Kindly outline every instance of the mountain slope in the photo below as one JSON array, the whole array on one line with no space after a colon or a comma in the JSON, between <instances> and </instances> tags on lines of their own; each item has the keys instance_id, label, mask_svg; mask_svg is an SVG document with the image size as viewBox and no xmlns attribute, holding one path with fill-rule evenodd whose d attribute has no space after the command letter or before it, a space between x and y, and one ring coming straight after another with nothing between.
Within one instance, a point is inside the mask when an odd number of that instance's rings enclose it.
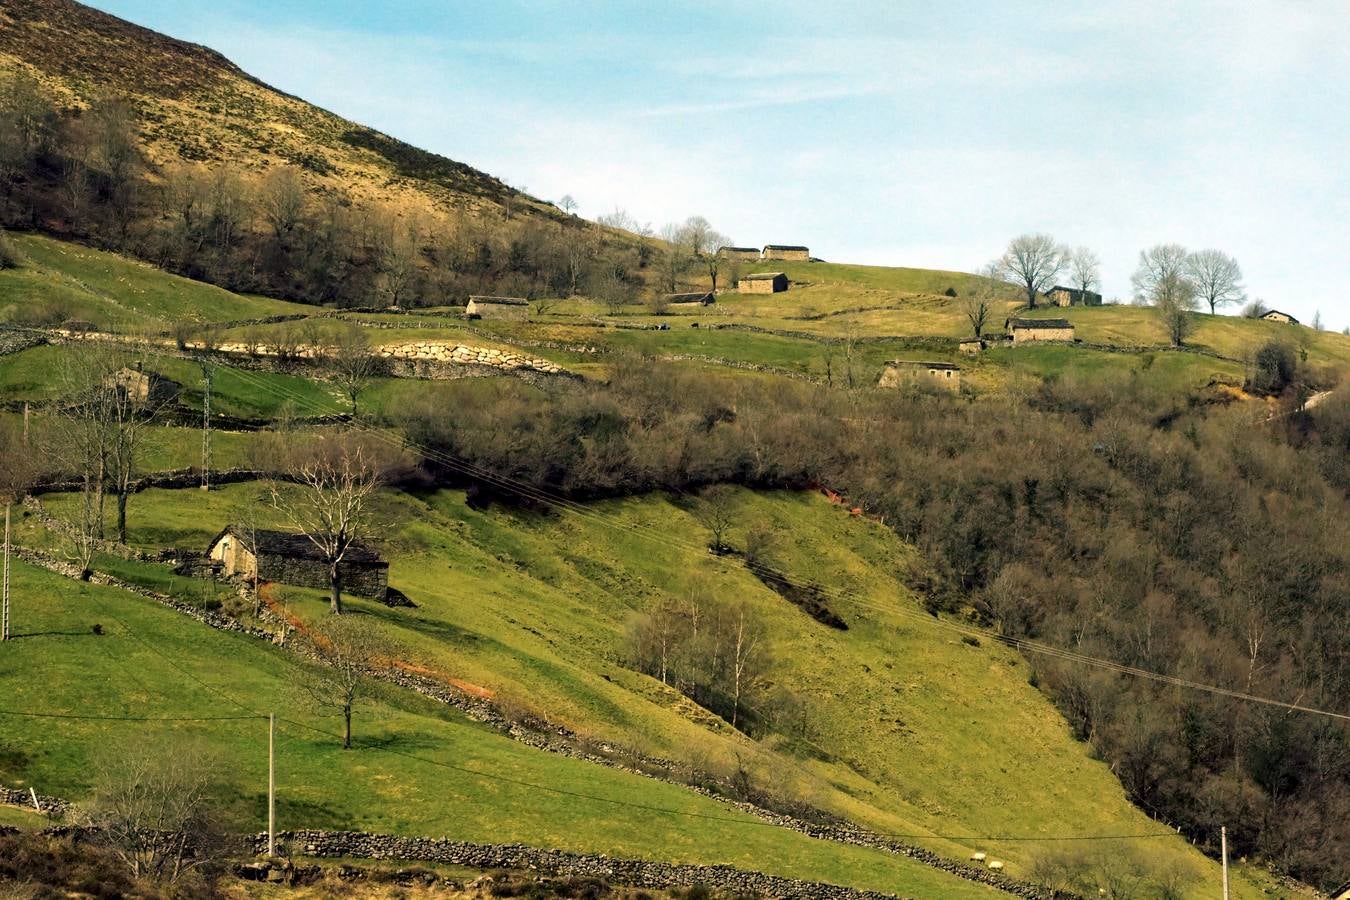
<instances>
[{"instance_id":1,"label":"mountain slope","mask_svg":"<svg viewBox=\"0 0 1350 900\"><path fill-rule=\"evenodd\" d=\"M70 0L0 0L0 69L25 68L68 105L80 107L108 94L132 99L141 124L144 151L154 165L162 167L184 162L233 163L255 170L285 162L299 166L321 183L343 188L357 198L447 209L459 205L478 212L507 205L543 216L562 218L556 210L515 190L490 175L358 125L260 82L213 50L162 35Z\"/></svg>"}]
</instances>

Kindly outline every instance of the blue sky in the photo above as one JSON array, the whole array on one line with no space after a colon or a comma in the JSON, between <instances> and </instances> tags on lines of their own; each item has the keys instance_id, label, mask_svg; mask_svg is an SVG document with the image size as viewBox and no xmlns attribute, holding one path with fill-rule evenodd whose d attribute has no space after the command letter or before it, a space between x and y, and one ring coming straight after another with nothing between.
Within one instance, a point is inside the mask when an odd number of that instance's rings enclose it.
<instances>
[{"instance_id":1,"label":"blue sky","mask_svg":"<svg viewBox=\"0 0 1350 900\"><path fill-rule=\"evenodd\" d=\"M1350 324L1350 45L1342 39L1350 14L1343 0L1090 3L942 2L625 2L402 0L363 4L310 0L94 0L99 7L157 30L214 47L262 80L356 120L482 169L548 200L571 194L589 218L621 207L654 226L700 213L741 244L803 243L830 260L971 270L997 255L1012 235L1045 230L1068 244L1091 246L1103 257L1106 295L1125 299L1139 249L1160 241L1223 249L1240 259L1250 294L1308 320L1317 309L1332 328Z\"/></svg>"}]
</instances>

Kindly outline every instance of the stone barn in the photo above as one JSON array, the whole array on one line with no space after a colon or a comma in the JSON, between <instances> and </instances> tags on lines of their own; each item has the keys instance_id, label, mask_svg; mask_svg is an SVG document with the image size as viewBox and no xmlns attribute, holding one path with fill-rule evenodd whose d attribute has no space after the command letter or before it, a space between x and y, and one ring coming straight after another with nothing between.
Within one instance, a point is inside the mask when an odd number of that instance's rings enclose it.
<instances>
[{"instance_id":1,"label":"stone barn","mask_svg":"<svg viewBox=\"0 0 1350 900\"><path fill-rule=\"evenodd\" d=\"M738 289L740 293L756 294L761 293L775 293L787 291L789 287L789 281L786 275L780 272L764 272L740 276L738 284Z\"/></svg>"},{"instance_id":2,"label":"stone barn","mask_svg":"<svg viewBox=\"0 0 1350 900\"><path fill-rule=\"evenodd\" d=\"M764 246L761 258L769 260L810 261L809 249L805 246L795 245L771 245Z\"/></svg>"},{"instance_id":3,"label":"stone barn","mask_svg":"<svg viewBox=\"0 0 1350 900\"><path fill-rule=\"evenodd\" d=\"M1294 316L1278 310L1271 310L1260 316L1261 320L1281 323L1297 325L1301 323Z\"/></svg>"},{"instance_id":4,"label":"stone barn","mask_svg":"<svg viewBox=\"0 0 1350 900\"><path fill-rule=\"evenodd\" d=\"M701 292L679 293L666 295L664 299L669 305L714 305L716 296L710 291Z\"/></svg>"},{"instance_id":5,"label":"stone barn","mask_svg":"<svg viewBox=\"0 0 1350 900\"><path fill-rule=\"evenodd\" d=\"M907 385L933 386L956 392L960 388L961 368L955 364L943 362L895 360L886 363L878 383L879 388L894 388Z\"/></svg>"},{"instance_id":6,"label":"stone barn","mask_svg":"<svg viewBox=\"0 0 1350 900\"><path fill-rule=\"evenodd\" d=\"M959 343L959 349L961 353L974 355L982 352L986 347L985 341L981 338L968 338L962 339Z\"/></svg>"},{"instance_id":7,"label":"stone barn","mask_svg":"<svg viewBox=\"0 0 1350 900\"><path fill-rule=\"evenodd\" d=\"M761 257L761 249L753 247L744 247L724 246L719 248L718 253L721 258L740 260L759 260Z\"/></svg>"},{"instance_id":8,"label":"stone barn","mask_svg":"<svg viewBox=\"0 0 1350 900\"><path fill-rule=\"evenodd\" d=\"M125 367L107 376L104 381L105 387L116 391L121 395L136 403L160 405L175 402L180 394L181 384L151 371L145 370L139 361L132 366Z\"/></svg>"},{"instance_id":9,"label":"stone barn","mask_svg":"<svg viewBox=\"0 0 1350 900\"><path fill-rule=\"evenodd\" d=\"M1005 325L1008 336L1014 345L1031 342L1072 342L1074 338L1074 326L1065 319L1033 319L1009 318Z\"/></svg>"},{"instance_id":10,"label":"stone barn","mask_svg":"<svg viewBox=\"0 0 1350 900\"><path fill-rule=\"evenodd\" d=\"M1102 295L1098 293L1064 286L1055 286L1046 292L1046 296L1052 304L1062 307L1081 306L1102 306Z\"/></svg>"},{"instance_id":11,"label":"stone barn","mask_svg":"<svg viewBox=\"0 0 1350 900\"><path fill-rule=\"evenodd\" d=\"M233 524L226 527L209 545L207 555L212 562L219 565L224 575L259 580L327 590L330 586L328 565L317 547L303 534L257 529ZM355 543L348 548L339 567L344 592L383 600L387 591L388 564L373 550L361 543Z\"/></svg>"},{"instance_id":12,"label":"stone barn","mask_svg":"<svg viewBox=\"0 0 1350 900\"><path fill-rule=\"evenodd\" d=\"M526 320L529 314L529 301L523 298L495 296L470 296L465 309L465 315L471 318L513 320Z\"/></svg>"}]
</instances>

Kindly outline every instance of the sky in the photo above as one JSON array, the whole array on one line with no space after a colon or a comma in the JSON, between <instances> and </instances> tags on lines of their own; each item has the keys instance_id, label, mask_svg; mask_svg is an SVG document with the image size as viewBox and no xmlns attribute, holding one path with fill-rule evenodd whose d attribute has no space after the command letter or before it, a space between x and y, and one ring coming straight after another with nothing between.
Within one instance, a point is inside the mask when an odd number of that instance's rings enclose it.
<instances>
[{"instance_id":1,"label":"sky","mask_svg":"<svg viewBox=\"0 0 1350 900\"><path fill-rule=\"evenodd\" d=\"M1067 245L1092 247L1103 260L1103 294L1127 302L1140 250L1159 242L1220 249L1239 259L1249 294L1309 322L1316 311L1337 331L1350 324L1350 45L1343 37L1350 13L1346 0L1276 0L1085 3L946 0L942 2L622 0L386 0L361 4L322 0L92 0L97 7L173 36L211 46L265 82L395 137L475 166L544 199L574 198L589 218L622 209L654 227L700 214L739 245L808 244L814 255L834 261L972 271L997 256L1015 234L1045 231Z\"/></svg>"}]
</instances>

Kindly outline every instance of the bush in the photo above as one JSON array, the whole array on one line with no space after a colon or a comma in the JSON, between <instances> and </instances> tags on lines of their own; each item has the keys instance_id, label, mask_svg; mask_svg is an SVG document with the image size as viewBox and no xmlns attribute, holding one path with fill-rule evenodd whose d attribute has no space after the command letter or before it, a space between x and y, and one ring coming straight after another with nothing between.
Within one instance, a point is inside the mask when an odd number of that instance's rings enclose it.
<instances>
[{"instance_id":1,"label":"bush","mask_svg":"<svg viewBox=\"0 0 1350 900\"><path fill-rule=\"evenodd\" d=\"M1246 387L1249 391L1270 395L1279 395L1297 380L1298 372L1298 362L1295 351L1291 346L1277 341L1271 341L1263 345L1254 356L1252 370Z\"/></svg>"},{"instance_id":2,"label":"bush","mask_svg":"<svg viewBox=\"0 0 1350 900\"><path fill-rule=\"evenodd\" d=\"M954 287L948 286L944 292L945 296L952 298L958 297L958 293Z\"/></svg>"},{"instance_id":3,"label":"bush","mask_svg":"<svg viewBox=\"0 0 1350 900\"><path fill-rule=\"evenodd\" d=\"M19 268L21 262L21 258L18 251L5 233L0 230L0 270Z\"/></svg>"}]
</instances>

